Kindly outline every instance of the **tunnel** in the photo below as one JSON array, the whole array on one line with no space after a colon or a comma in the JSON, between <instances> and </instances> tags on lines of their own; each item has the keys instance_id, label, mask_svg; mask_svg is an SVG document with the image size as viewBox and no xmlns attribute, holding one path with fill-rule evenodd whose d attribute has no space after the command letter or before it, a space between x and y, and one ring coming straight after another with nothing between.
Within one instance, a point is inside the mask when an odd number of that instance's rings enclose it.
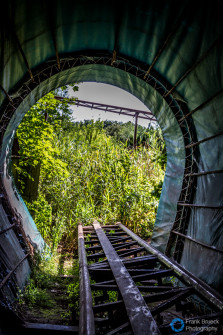
<instances>
[{"instance_id":1,"label":"tunnel","mask_svg":"<svg viewBox=\"0 0 223 335\"><path fill-rule=\"evenodd\" d=\"M52 90L71 83L88 81L111 84L128 91L143 102L154 114L162 130L166 145L167 157L167 164L163 186L151 243L158 250L175 260L190 272L222 294L223 268L222 264L223 244L223 154L222 145L223 125L222 121L223 95L223 24L222 17L223 3L219 1L206 2L194 1L138 1L134 3L127 1L118 2L92 1L87 0L75 1L68 0L51 2L47 1L8 0L1 8L0 33L1 46L0 61L0 139L1 143L0 156L0 278L1 304L6 305L15 299L17 289L23 287L30 271L27 247L43 251L45 244L14 183L11 168L11 151L16 130L25 114L36 101Z\"/></svg>"}]
</instances>

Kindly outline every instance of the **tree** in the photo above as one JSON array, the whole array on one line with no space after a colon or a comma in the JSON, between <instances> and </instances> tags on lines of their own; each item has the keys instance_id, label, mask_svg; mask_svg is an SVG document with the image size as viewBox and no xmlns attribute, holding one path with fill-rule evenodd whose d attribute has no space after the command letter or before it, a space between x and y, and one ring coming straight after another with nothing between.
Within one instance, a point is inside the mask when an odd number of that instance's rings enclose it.
<instances>
[{"instance_id":1,"label":"tree","mask_svg":"<svg viewBox=\"0 0 223 335\"><path fill-rule=\"evenodd\" d=\"M49 93L39 100L27 113L24 117L22 123L19 125L14 143L13 156L14 160L13 169L16 183L25 200L31 202L37 199L40 170L41 168L41 175L62 175L66 176L67 172L67 164L59 158L60 154L59 148L54 145L54 143L58 134L63 132L63 130L70 127L72 123L72 110L68 107L70 106L66 97L67 95L67 87L62 87L57 92L53 91ZM62 101L57 100L53 97L58 93L66 98L62 100ZM74 91L78 90L77 85L72 85Z\"/></svg>"}]
</instances>

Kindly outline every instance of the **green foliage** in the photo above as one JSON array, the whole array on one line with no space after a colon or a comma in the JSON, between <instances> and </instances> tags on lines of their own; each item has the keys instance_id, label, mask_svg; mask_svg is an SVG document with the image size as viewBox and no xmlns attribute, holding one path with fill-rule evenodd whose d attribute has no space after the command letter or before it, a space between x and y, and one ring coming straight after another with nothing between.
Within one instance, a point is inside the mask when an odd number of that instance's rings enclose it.
<instances>
[{"instance_id":1,"label":"green foliage","mask_svg":"<svg viewBox=\"0 0 223 335\"><path fill-rule=\"evenodd\" d=\"M63 104L53 99L54 91L41 99L26 115L17 132L20 149L20 158L19 163L16 167L20 177L20 191L23 192L23 179L29 175L29 166L41 165L38 200L26 203L41 234L53 251L59 247L64 251L75 251L77 247L77 223L90 224L96 219L104 224L113 223L120 221L144 238L150 237L152 232L162 186L166 161L165 145L159 129L139 127L137 151L132 148L134 126L130 123L125 124L87 121L78 123L72 122L67 99ZM50 307L51 301L48 291L49 286L59 280L57 275L62 273L61 264L57 263L57 274L55 270L55 259L52 257L53 267L50 262L37 262L28 285L20 297L22 302L29 305L44 305ZM78 311L78 296L79 292L78 273L78 262L75 262L73 272L76 280L69 284L67 288L67 294L70 300L70 311ZM110 291L108 295L108 301L117 301L117 292ZM61 92L66 94L66 88Z\"/></svg>"},{"instance_id":2,"label":"green foliage","mask_svg":"<svg viewBox=\"0 0 223 335\"><path fill-rule=\"evenodd\" d=\"M34 167L40 164L41 166L41 175L52 177L58 175L65 178L68 177L67 164L59 158L60 152L59 148L55 144L58 134L63 132L63 130L69 128L72 123L72 112L69 107L69 103L65 98L62 102L53 98L57 92L54 91L47 94L34 105L24 117L23 120L19 126L16 134L19 145L19 163L15 167L18 177L17 181L21 194L25 186L25 180L27 177L32 178L29 173L30 167ZM59 90L62 95L66 95L67 89L63 88ZM74 85L74 92L78 87Z\"/></svg>"},{"instance_id":3,"label":"green foliage","mask_svg":"<svg viewBox=\"0 0 223 335\"><path fill-rule=\"evenodd\" d=\"M54 241L57 234L64 233L62 240L68 249L74 247L77 225L80 221L88 225L95 219L104 223L121 221L142 236L146 238L150 236L154 224L164 173L156 158L160 156L160 143L153 141L152 149L140 145L136 150L131 150L124 144L107 135L103 127L103 122L98 122L75 123L70 130L58 135L55 144L60 152L59 158L69 166L69 174L65 179L59 175L50 177L42 175L40 180L40 192L45 195L47 202L51 205L53 215L51 231L55 231ZM58 244L61 237L58 236Z\"/></svg>"},{"instance_id":4,"label":"green foliage","mask_svg":"<svg viewBox=\"0 0 223 335\"><path fill-rule=\"evenodd\" d=\"M29 314L36 319L44 317L50 322L55 320L56 322L62 318L64 322L73 323L79 311L79 273L78 260L71 258L71 255L54 253L50 259L45 260L37 254L33 260L33 265L31 277L24 290L19 293L17 308L22 314L29 308ZM60 276L62 272L69 277L62 277ZM63 267L63 271L61 271L61 266ZM73 275L70 278L69 275Z\"/></svg>"},{"instance_id":5,"label":"green foliage","mask_svg":"<svg viewBox=\"0 0 223 335\"><path fill-rule=\"evenodd\" d=\"M109 297L109 302L114 302L118 300L118 292L114 291L107 291L107 293Z\"/></svg>"},{"instance_id":6,"label":"green foliage","mask_svg":"<svg viewBox=\"0 0 223 335\"><path fill-rule=\"evenodd\" d=\"M47 293L47 288L54 283L57 277L56 272L55 261L55 257L50 258L52 259L46 260L42 259L38 253L33 260L32 275L30 279L23 292L20 292L19 298L18 300L20 305L25 304L31 306L37 305L44 307L50 307L52 304L52 300L48 292Z\"/></svg>"},{"instance_id":7,"label":"green foliage","mask_svg":"<svg viewBox=\"0 0 223 335\"><path fill-rule=\"evenodd\" d=\"M52 302L50 298L50 296L47 292L46 289L44 289L37 287L34 280L32 278L29 283L25 289L23 293L20 293L19 302L20 304L24 304L24 303L30 306L32 306L36 305L44 307L48 307L52 306Z\"/></svg>"},{"instance_id":8,"label":"green foliage","mask_svg":"<svg viewBox=\"0 0 223 335\"><path fill-rule=\"evenodd\" d=\"M53 99L55 92L51 92L35 104L25 117L17 132L20 148L20 159L17 169L20 175L22 192L22 181L29 171L28 166L41 165L40 171L39 194L37 200L27 204L42 235L50 246L55 251L60 243L69 250L77 249L77 226L78 222L90 225L94 219L105 224L120 221L142 237L147 238L151 236L162 186L166 161L165 145L159 129L138 127L138 143L137 150L133 150L132 145L134 126L130 122L126 124L96 121L87 121L73 124L68 106L69 98L63 102ZM63 88L60 94L66 95L66 88Z\"/></svg>"},{"instance_id":9,"label":"green foliage","mask_svg":"<svg viewBox=\"0 0 223 335\"><path fill-rule=\"evenodd\" d=\"M166 158L165 143L162 136L160 128L153 128L151 125L147 128L138 125L137 130L137 145L139 146L143 145L144 146L153 148L155 145L155 150L159 147L159 155L156 155L156 161L161 165L164 170L166 163ZM134 132L135 125L129 121L129 122L125 123L114 121L116 122L108 121L104 121L104 127L107 135L114 137L116 141L124 143L131 148L133 146Z\"/></svg>"},{"instance_id":10,"label":"green foliage","mask_svg":"<svg viewBox=\"0 0 223 335\"><path fill-rule=\"evenodd\" d=\"M51 234L52 216L52 209L51 205L47 202L43 194L40 193L38 199L35 201L31 203L27 203L27 206L41 234L46 241L50 238Z\"/></svg>"},{"instance_id":11,"label":"green foliage","mask_svg":"<svg viewBox=\"0 0 223 335\"><path fill-rule=\"evenodd\" d=\"M79 280L76 280L68 285L67 292L68 296L70 300L71 301L69 305L69 309L70 313L73 313L75 311L78 315L79 309ZM77 261L76 266L74 269L75 274L76 272L76 278L78 278L78 272L79 270L78 263Z\"/></svg>"}]
</instances>

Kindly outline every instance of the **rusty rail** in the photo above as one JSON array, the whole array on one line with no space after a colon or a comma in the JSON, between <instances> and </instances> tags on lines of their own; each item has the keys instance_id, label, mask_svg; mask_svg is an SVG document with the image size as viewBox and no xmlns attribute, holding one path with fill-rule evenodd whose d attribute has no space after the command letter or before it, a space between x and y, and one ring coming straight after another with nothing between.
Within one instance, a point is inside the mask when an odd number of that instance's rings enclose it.
<instances>
[{"instance_id":1,"label":"rusty rail","mask_svg":"<svg viewBox=\"0 0 223 335\"><path fill-rule=\"evenodd\" d=\"M83 229L81 223L78 226L78 239L79 261L79 266L80 288L80 308L79 331L79 335L94 335L95 333L94 319L92 305L92 299L91 294L89 274L88 272L86 254L84 246L84 236Z\"/></svg>"},{"instance_id":2,"label":"rusty rail","mask_svg":"<svg viewBox=\"0 0 223 335\"><path fill-rule=\"evenodd\" d=\"M208 285L196 277L173 260L169 258L153 247L144 241L130 230L119 222L119 226L124 230L134 239L150 253L157 256L160 262L164 265L168 266L168 268L172 268L176 277L177 277L187 284L192 285L198 294L206 300L210 302L213 306L219 308L219 310L223 311L223 297L217 292Z\"/></svg>"},{"instance_id":3,"label":"rusty rail","mask_svg":"<svg viewBox=\"0 0 223 335\"><path fill-rule=\"evenodd\" d=\"M148 307L139 290L128 271L124 265L121 259L116 252L114 248L98 222L94 222L93 225L99 240L100 244L102 245L109 264L114 276L118 287L123 299L127 312L133 331L135 335L139 335L146 334L150 335L160 334L159 330L154 320Z\"/></svg>"},{"instance_id":4,"label":"rusty rail","mask_svg":"<svg viewBox=\"0 0 223 335\"><path fill-rule=\"evenodd\" d=\"M84 266L85 276L79 277L86 285L85 299L83 299L83 288L80 292L81 304L79 335L88 334L113 335L118 334L133 335L172 334L170 324L165 324L162 318L170 308L175 308L180 318L185 321L184 313L187 308L194 312L193 320L201 320L201 315L197 314L191 302L194 298L199 300L204 306L206 320L213 319L214 314L220 323L223 317L223 297L210 287L183 268L175 261L167 257L144 241L126 227L120 223L115 225L101 226L98 222L94 222L92 226L83 227L79 226L80 237L79 252L84 260ZM89 307L91 323L87 327L88 309ZM176 282L173 286L170 278L175 278ZM85 333L83 330L83 322L85 326Z\"/></svg>"}]
</instances>

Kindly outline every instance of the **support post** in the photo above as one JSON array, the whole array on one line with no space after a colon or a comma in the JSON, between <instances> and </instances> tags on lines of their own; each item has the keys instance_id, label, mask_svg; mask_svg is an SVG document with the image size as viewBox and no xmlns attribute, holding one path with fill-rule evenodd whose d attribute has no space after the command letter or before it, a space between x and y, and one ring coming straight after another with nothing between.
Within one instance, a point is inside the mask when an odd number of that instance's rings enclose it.
<instances>
[{"instance_id":1,"label":"support post","mask_svg":"<svg viewBox=\"0 0 223 335\"><path fill-rule=\"evenodd\" d=\"M139 114L137 111L135 114L135 121L134 136L134 143L133 144L135 149L137 146L137 134L138 122L138 118Z\"/></svg>"}]
</instances>

